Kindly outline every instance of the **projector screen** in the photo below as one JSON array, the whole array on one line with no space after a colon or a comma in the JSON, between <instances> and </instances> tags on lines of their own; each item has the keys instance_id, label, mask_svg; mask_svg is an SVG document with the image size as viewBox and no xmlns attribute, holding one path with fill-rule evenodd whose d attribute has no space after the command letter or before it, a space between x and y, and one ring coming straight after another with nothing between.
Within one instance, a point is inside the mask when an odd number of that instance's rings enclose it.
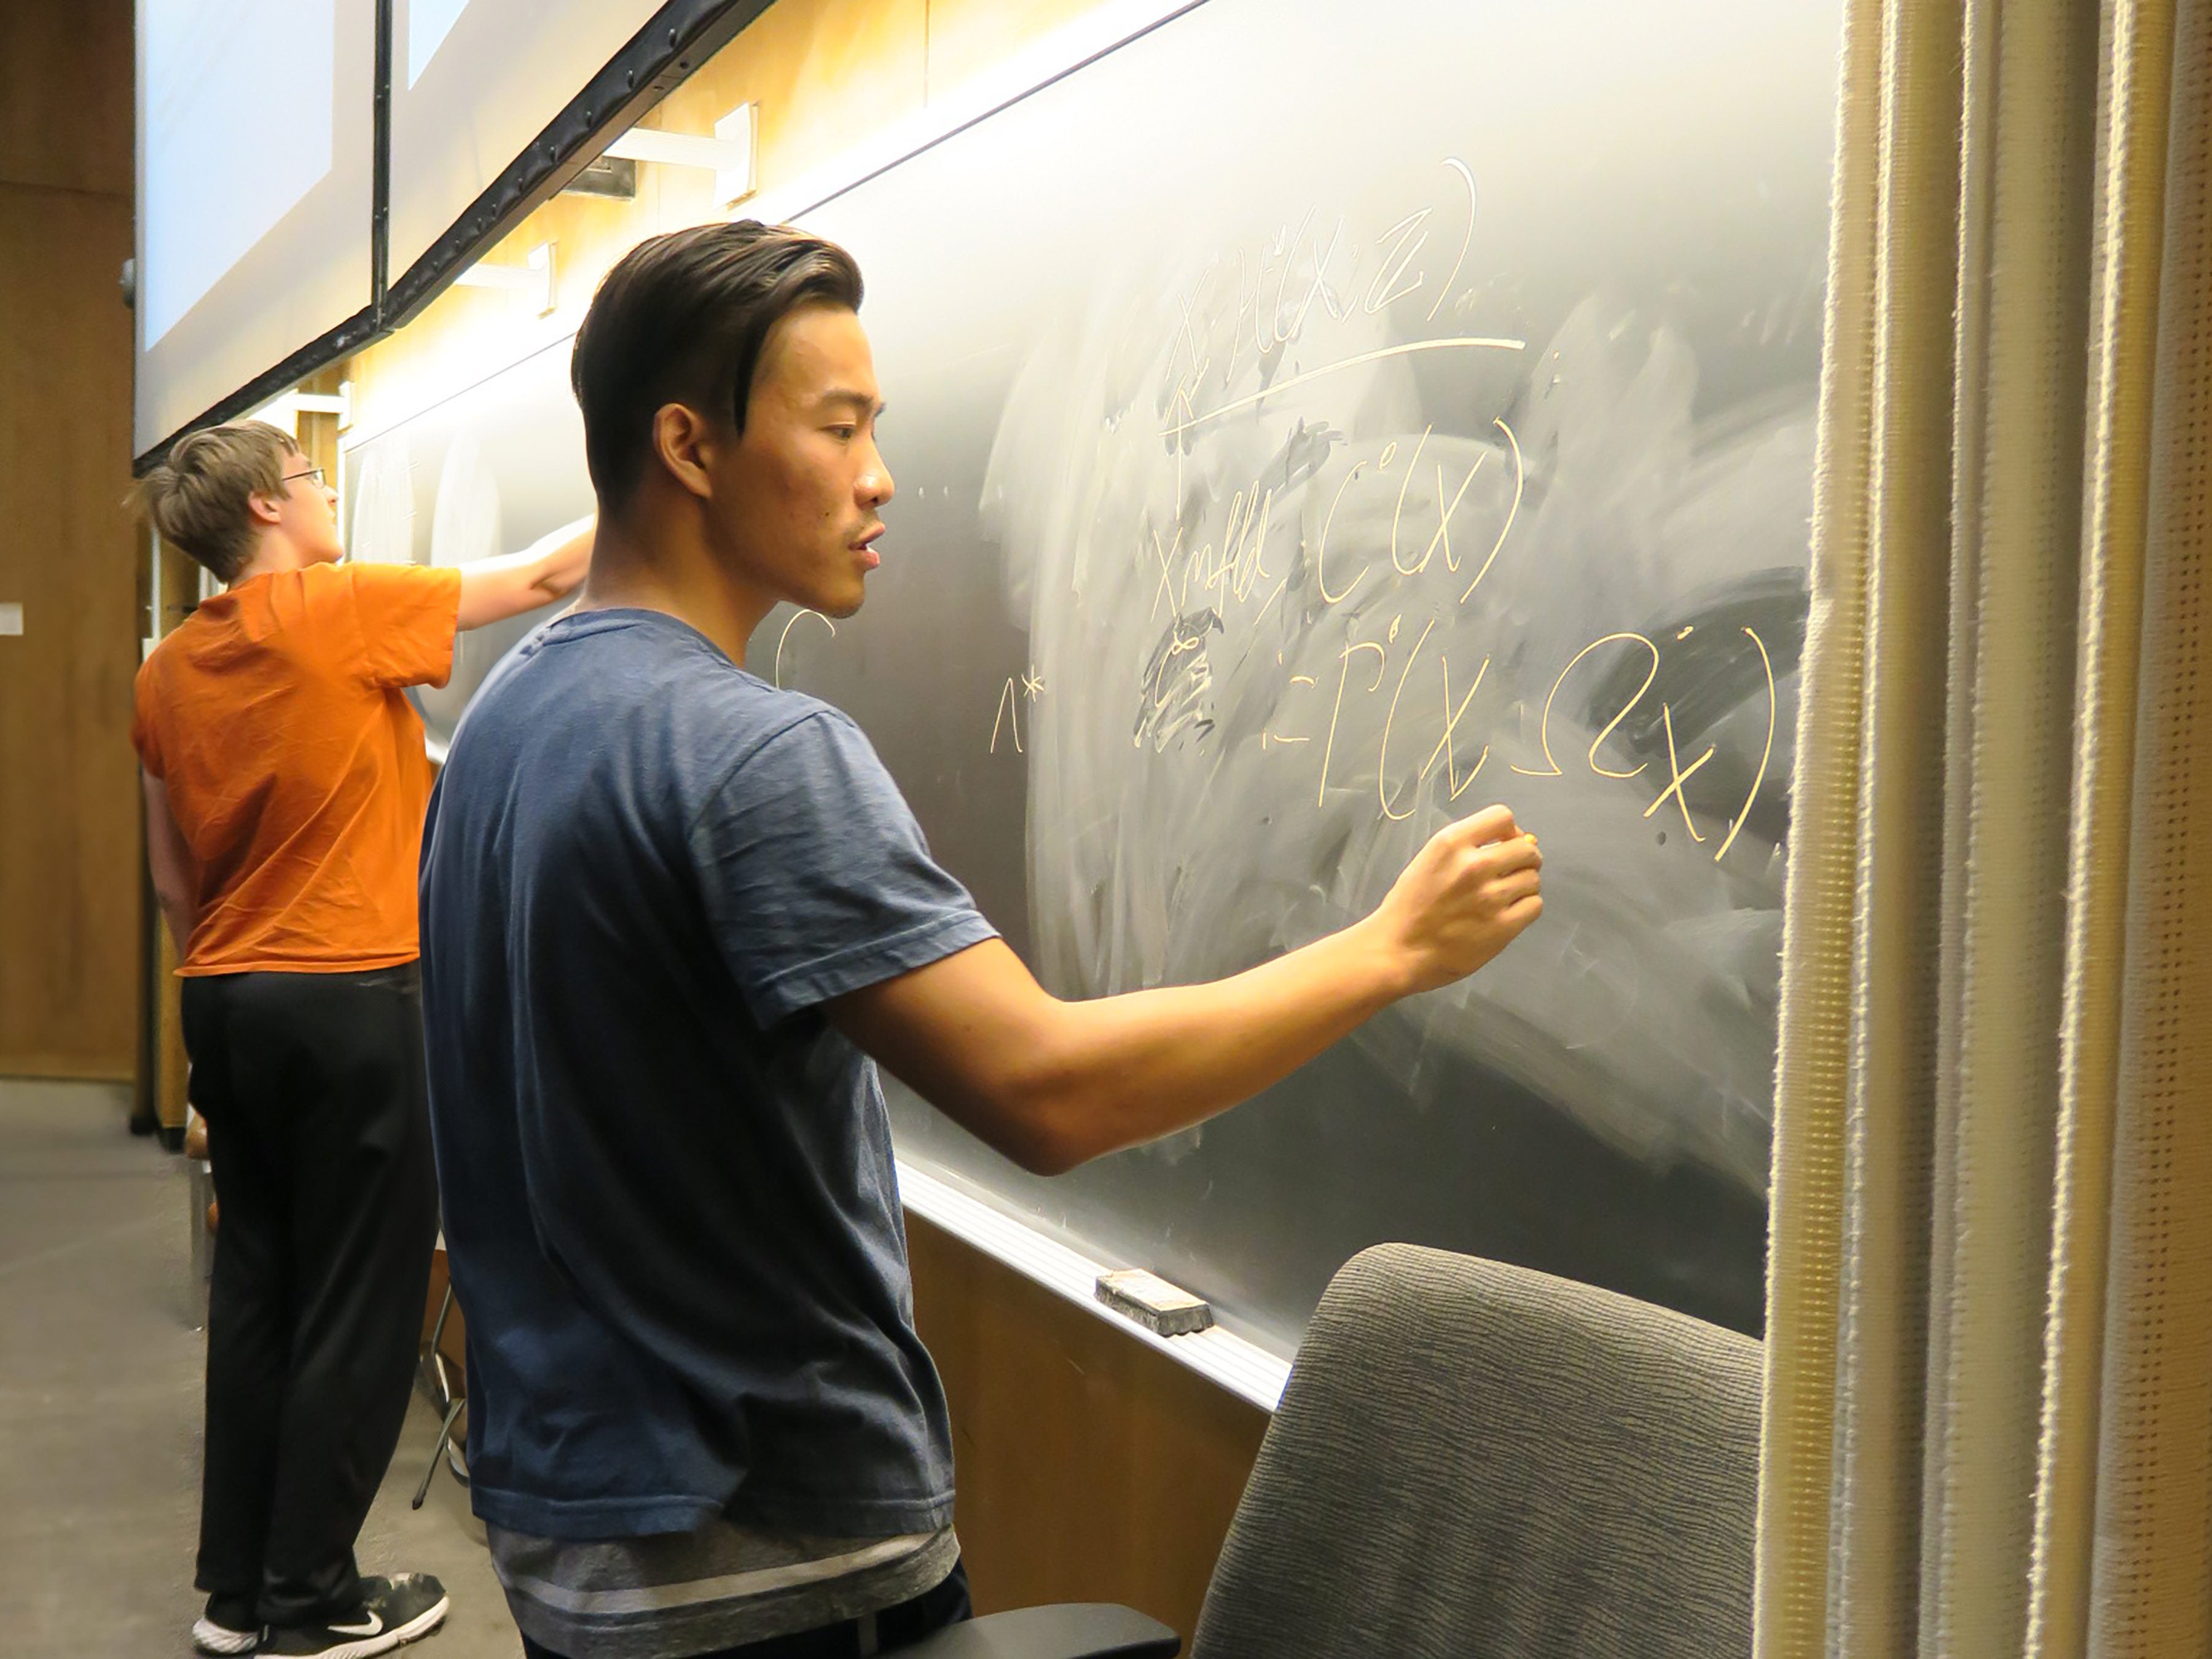
<instances>
[{"instance_id":1,"label":"projector screen","mask_svg":"<svg viewBox=\"0 0 2212 1659\"><path fill-rule=\"evenodd\" d=\"M394 287L645 24L661 9L660 0L394 0L392 56L390 212L387 270Z\"/></svg>"},{"instance_id":2,"label":"projector screen","mask_svg":"<svg viewBox=\"0 0 2212 1659\"><path fill-rule=\"evenodd\" d=\"M360 313L371 304L375 7L352 0L137 0L138 202L134 450L143 455L213 407Z\"/></svg>"}]
</instances>

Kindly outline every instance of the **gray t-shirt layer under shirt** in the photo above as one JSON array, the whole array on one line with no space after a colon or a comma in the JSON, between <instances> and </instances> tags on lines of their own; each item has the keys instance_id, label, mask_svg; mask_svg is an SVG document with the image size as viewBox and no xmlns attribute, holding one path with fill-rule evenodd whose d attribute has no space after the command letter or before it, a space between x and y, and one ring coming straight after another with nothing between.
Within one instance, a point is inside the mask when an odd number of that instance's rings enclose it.
<instances>
[{"instance_id":1,"label":"gray t-shirt layer under shirt","mask_svg":"<svg viewBox=\"0 0 2212 1659\"><path fill-rule=\"evenodd\" d=\"M936 865L899 793L859 728L835 708L746 674L692 628L659 612L612 610L562 617L525 642L478 694L451 748L425 836L422 892L424 998L432 1110L453 1283L468 1322L471 1501L486 1522L528 1538L587 1540L697 1533L720 1523L840 1541L935 1535L952 1521L952 1455L941 1382L915 1333L887 1117L875 1066L823 1016L823 1001L935 962L994 935L959 884Z\"/></svg>"},{"instance_id":2,"label":"gray t-shirt layer under shirt","mask_svg":"<svg viewBox=\"0 0 2212 1659\"><path fill-rule=\"evenodd\" d=\"M933 1534L870 1540L829 1540L769 1534L724 1522L684 1534L585 1542L539 1539L488 1528L491 1556L517 1626L550 1652L601 1659L678 1659L866 1617L934 1589L959 1559L957 1540L950 1527ZM862 1652L874 1651L863 1630Z\"/></svg>"}]
</instances>

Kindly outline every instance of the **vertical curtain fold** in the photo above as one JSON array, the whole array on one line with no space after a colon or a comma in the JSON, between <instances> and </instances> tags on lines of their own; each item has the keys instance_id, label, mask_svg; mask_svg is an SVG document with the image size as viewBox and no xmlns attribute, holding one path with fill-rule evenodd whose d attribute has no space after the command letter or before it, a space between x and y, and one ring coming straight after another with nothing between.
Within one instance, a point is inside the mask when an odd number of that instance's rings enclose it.
<instances>
[{"instance_id":1,"label":"vertical curtain fold","mask_svg":"<svg viewBox=\"0 0 2212 1659\"><path fill-rule=\"evenodd\" d=\"M1761 1656L2212 1652L2212 49L2203 0L1847 0L1828 313L1778 1052L1756 1640Z\"/></svg>"},{"instance_id":2,"label":"vertical curtain fold","mask_svg":"<svg viewBox=\"0 0 2212 1659\"><path fill-rule=\"evenodd\" d=\"M1845 1078L1846 1165L1830 1580L1831 1646L1887 1646L1912 1626L1917 1604L1917 1511L1927 1337L1929 1200L1940 957L1935 946L1943 886L1942 781L1953 444L1954 298L1957 284L1961 13L1958 0L1929 0L1888 11L1883 33L1875 307L1863 653L1850 1048Z\"/></svg>"},{"instance_id":3,"label":"vertical curtain fold","mask_svg":"<svg viewBox=\"0 0 2212 1659\"><path fill-rule=\"evenodd\" d=\"M1951 398L1972 453L1955 459L1953 525L1969 556L1953 559L1967 586L1956 596L1969 646L1953 663L1972 712L1940 787L1966 803L1961 890L1945 896L1959 914L1954 990L1941 1015L1955 1028L1955 1074L1937 1101L1948 1202L1931 1218L1942 1269L1929 1290L1948 1341L1928 1383L1920 1650L2018 1652L2026 1632L2056 1123L2080 531L2098 14L2085 5L1969 0L1978 96L1961 131L1967 170L1987 182L1958 229L1961 361Z\"/></svg>"},{"instance_id":4,"label":"vertical curtain fold","mask_svg":"<svg viewBox=\"0 0 2212 1659\"><path fill-rule=\"evenodd\" d=\"M1867 510L1863 484L1870 441L1875 282L1874 227L1879 198L1875 150L1880 125L1883 21L1875 7L1848 8L1840 66L1831 247L1816 456L1807 644L1802 663L1778 1032L1773 1164L1771 1188L1759 1505L1755 1547L1755 1644L1763 1654L1817 1653L1825 1631L1844 1186L1844 1090L1850 1043L1858 723L1865 605L1863 583Z\"/></svg>"},{"instance_id":5,"label":"vertical curtain fold","mask_svg":"<svg viewBox=\"0 0 2212 1659\"><path fill-rule=\"evenodd\" d=\"M2112 1196L2089 1650L2098 1656L2203 1653L2212 1639L2212 4L2185 0L2175 14L2149 437L2140 649Z\"/></svg>"},{"instance_id":6,"label":"vertical curtain fold","mask_svg":"<svg viewBox=\"0 0 2212 1659\"><path fill-rule=\"evenodd\" d=\"M2124 945L2153 382L2155 364L2173 9L2170 0L2126 0L2109 11L2098 141L2087 465L2085 470L2075 745L2071 815L2053 1235L2047 1302L2028 1652L2040 1659L2086 1659L2088 1620Z\"/></svg>"}]
</instances>

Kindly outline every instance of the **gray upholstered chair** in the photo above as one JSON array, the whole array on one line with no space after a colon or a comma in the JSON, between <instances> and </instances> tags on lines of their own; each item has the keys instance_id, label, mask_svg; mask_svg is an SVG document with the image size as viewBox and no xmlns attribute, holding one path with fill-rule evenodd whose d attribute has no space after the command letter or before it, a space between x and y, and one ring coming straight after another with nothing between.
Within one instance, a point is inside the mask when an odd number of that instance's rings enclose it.
<instances>
[{"instance_id":1,"label":"gray upholstered chair","mask_svg":"<svg viewBox=\"0 0 2212 1659\"><path fill-rule=\"evenodd\" d=\"M1312 1322L1210 1585L1194 1646L1194 1659L1723 1659L1749 1653L1761 1352L1756 1341L1607 1291L1492 1262L1403 1245L1366 1250L1337 1274ZM1160 1659L1176 1653L1173 1634L1124 1609L1064 1607L987 1617L908 1650L917 1659Z\"/></svg>"}]
</instances>

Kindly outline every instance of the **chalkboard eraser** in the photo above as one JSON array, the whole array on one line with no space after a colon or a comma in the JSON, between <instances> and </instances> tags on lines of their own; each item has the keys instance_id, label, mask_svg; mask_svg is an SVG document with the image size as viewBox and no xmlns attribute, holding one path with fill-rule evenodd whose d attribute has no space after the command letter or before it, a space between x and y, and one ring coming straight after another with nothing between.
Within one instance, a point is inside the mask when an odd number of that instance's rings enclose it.
<instances>
[{"instance_id":1,"label":"chalkboard eraser","mask_svg":"<svg viewBox=\"0 0 2212 1659\"><path fill-rule=\"evenodd\" d=\"M1127 1269L1101 1273L1095 1285L1098 1301L1163 1337L1199 1333L1208 1328L1214 1323L1210 1306L1204 1299L1192 1295L1143 1269Z\"/></svg>"}]
</instances>

